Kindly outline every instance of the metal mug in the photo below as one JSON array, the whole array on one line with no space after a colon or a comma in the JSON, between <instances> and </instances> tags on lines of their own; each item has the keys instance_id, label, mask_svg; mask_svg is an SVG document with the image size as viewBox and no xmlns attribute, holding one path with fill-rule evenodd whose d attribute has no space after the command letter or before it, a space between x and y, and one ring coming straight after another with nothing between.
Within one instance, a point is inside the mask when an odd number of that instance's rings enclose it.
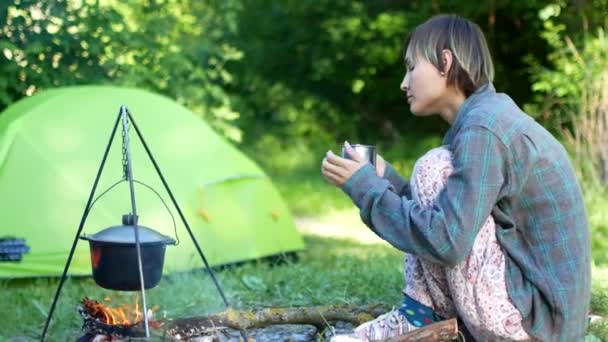
<instances>
[{"instance_id":1,"label":"metal mug","mask_svg":"<svg viewBox=\"0 0 608 342\"><path fill-rule=\"evenodd\" d=\"M365 160L366 160L371 164L375 166L376 160L376 148L372 145L354 144L350 146ZM342 148L341 153L342 158L352 159L347 155L345 146L343 144Z\"/></svg>"}]
</instances>

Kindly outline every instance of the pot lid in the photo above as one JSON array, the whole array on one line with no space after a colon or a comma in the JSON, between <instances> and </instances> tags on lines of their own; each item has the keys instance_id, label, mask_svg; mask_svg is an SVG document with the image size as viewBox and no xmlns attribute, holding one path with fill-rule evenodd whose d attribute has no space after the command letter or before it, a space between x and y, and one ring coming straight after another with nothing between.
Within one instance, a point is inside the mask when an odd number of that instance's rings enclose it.
<instances>
[{"instance_id":1,"label":"pot lid","mask_svg":"<svg viewBox=\"0 0 608 342\"><path fill-rule=\"evenodd\" d=\"M135 244L135 226L131 225L122 225L118 226L113 226L105 229L92 235L87 236L83 236L84 239L92 241L128 244ZM153 229L143 226L137 226L139 235L140 244L160 243L167 244L176 244L173 239L158 232Z\"/></svg>"}]
</instances>

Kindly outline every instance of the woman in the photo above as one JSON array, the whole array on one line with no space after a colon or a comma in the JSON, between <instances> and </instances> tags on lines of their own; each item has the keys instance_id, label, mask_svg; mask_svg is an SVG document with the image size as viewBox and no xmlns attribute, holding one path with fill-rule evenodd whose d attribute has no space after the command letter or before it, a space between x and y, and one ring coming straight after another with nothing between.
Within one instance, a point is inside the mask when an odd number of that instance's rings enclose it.
<instances>
[{"instance_id":1,"label":"woman","mask_svg":"<svg viewBox=\"0 0 608 342\"><path fill-rule=\"evenodd\" d=\"M574 341L584 339L590 295L590 247L588 222L581 191L565 150L551 134L522 111L507 95L496 93L492 84L493 66L484 36L476 24L456 16L436 16L415 29L408 40L405 57L407 70L400 88L406 95L412 113L419 116L439 115L451 125L440 149L428 153L417 162L413 180L409 183L398 175L390 165L378 158L376 169L361 159L346 142L346 149L353 160L341 158L329 151L322 163L322 174L329 181L342 189L360 209L361 218L374 232L407 255L405 299L400 308L363 325L354 331L360 339L367 340L397 335L442 319L458 317L476 340L511 340Z\"/></svg>"}]
</instances>

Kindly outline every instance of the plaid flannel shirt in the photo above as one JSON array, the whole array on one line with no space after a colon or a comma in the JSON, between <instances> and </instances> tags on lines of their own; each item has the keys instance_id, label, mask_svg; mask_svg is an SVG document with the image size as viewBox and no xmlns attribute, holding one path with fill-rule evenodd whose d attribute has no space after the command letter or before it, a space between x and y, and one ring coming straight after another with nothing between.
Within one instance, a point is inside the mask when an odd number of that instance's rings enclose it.
<instances>
[{"instance_id":1,"label":"plaid flannel shirt","mask_svg":"<svg viewBox=\"0 0 608 342\"><path fill-rule=\"evenodd\" d=\"M588 221L581 190L565 149L549 132L527 115L506 95L496 93L491 83L482 87L468 98L461 107L452 126L445 135L443 143L452 151L454 168L443 190L430 208L423 208L412 199L407 181L401 177L388 165L385 178L378 177L369 163L360 169L341 187L359 208L362 221L378 235L400 250L448 267L453 266L463 261L470 251L477 235L487 217L492 215L497 225L497 238L506 257L506 279L509 296L522 315L524 328L532 336L542 341L572 341L584 339L590 296L591 259Z\"/></svg>"}]
</instances>

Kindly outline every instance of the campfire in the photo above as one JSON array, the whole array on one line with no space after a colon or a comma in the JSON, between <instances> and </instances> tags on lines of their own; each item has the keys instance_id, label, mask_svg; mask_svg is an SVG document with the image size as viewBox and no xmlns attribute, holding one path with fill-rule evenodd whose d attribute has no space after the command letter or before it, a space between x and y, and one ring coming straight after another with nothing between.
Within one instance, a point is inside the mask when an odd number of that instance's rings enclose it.
<instances>
[{"instance_id":1,"label":"campfire","mask_svg":"<svg viewBox=\"0 0 608 342\"><path fill-rule=\"evenodd\" d=\"M140 131L124 104L118 114L86 206L61 278L42 332L41 341L44 341L75 250L78 240L88 240L91 253L91 261L93 278L98 285L106 289L121 291L141 291L143 312L139 308L139 296L133 309L123 305L113 307L85 297L79 306L78 311L84 319L83 328L85 334L77 342L117 341L126 337L150 337L150 328L158 328L163 325L162 321L152 321L152 315L158 308L148 309L145 290L155 287L161 279L166 245L177 245L176 241L150 228L139 225L135 201L134 180L132 175L129 133L129 126L133 127L182 220L192 240L226 307L230 306L192 231L163 176ZM92 235L82 234L84 225L94 203L102 196L122 181L128 181L131 201L131 211L123 217L122 225L108 227ZM95 192L120 121L122 124L122 136L123 140L121 164L123 168L123 179L111 186L95 198ZM173 217L162 197L152 188L138 181L155 192ZM173 336L183 336L178 328ZM174 232L178 230L174 221Z\"/></svg>"},{"instance_id":2,"label":"campfire","mask_svg":"<svg viewBox=\"0 0 608 342\"><path fill-rule=\"evenodd\" d=\"M109 304L111 298L107 297L103 299L107 304L101 303L96 300L90 299L86 297L82 299L81 303L78 307L78 312L83 318L83 330L86 334L78 341L108 341L119 340L126 337L140 337L145 336L145 331L143 328L143 312L140 312L139 295L137 295L135 304L122 304L114 307ZM158 305L147 311L147 317L151 328L158 328L163 324L159 321L152 320L154 314L158 309Z\"/></svg>"},{"instance_id":3,"label":"campfire","mask_svg":"<svg viewBox=\"0 0 608 342\"><path fill-rule=\"evenodd\" d=\"M372 319L389 310L384 304L359 306L343 305L309 307L267 308L238 310L231 308L204 316L182 318L163 320L149 320L150 327L155 328L153 332L154 341L190 341L194 340L213 341L289 341L294 340L316 342L321 335L329 337L337 326L341 326L348 333L352 328ZM151 341L147 339L139 339L145 336L144 324L141 319L142 314L131 308L121 306L116 308L101 304L97 301L84 298L78 310L84 316L86 334L76 342L106 342ZM432 324L405 334L397 338L390 338L377 341L382 342L444 341L460 340L456 318Z\"/></svg>"}]
</instances>

